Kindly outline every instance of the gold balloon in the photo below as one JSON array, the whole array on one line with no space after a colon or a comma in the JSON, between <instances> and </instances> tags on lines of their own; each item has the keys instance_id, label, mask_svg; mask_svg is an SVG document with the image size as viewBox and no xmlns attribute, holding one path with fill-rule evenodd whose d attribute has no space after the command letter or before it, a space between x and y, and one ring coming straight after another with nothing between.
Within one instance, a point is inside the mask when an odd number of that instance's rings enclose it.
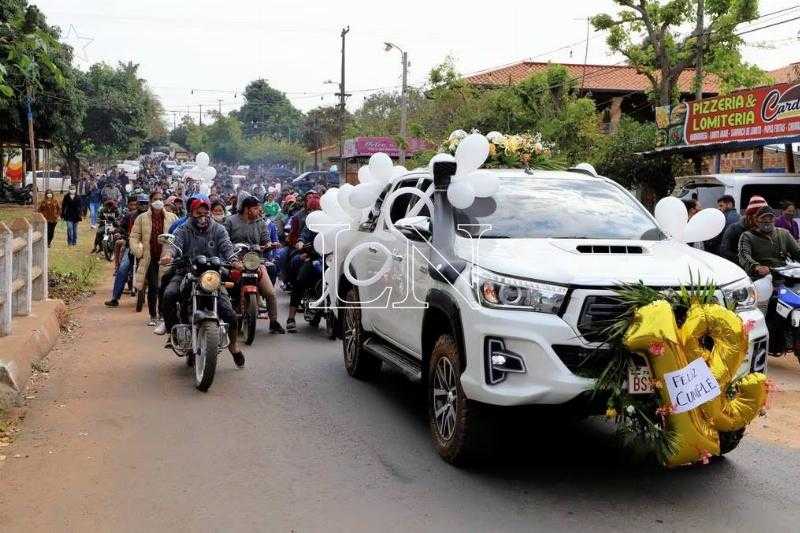
<instances>
[{"instance_id":1,"label":"gold balloon","mask_svg":"<svg viewBox=\"0 0 800 533\"><path fill-rule=\"evenodd\" d=\"M664 375L683 368L700 357L705 360L719 385L721 393L713 400L684 413L671 413L671 402L667 388L663 386L658 390L662 405L669 414L667 427L675 433L677 442L672 455L667 458L667 467L696 462L708 455L720 455L719 433L737 430L746 426L760 410L766 400L766 377L759 373L749 373L731 387L736 380L736 373L747 353L748 341L744 326L739 316L718 304L692 305L682 327L678 328L671 304L663 299L636 310L631 324L623 339L624 345L631 351L644 355L649 360L653 383L663 383ZM713 349L709 352L702 344L704 336L713 339Z\"/></svg>"}]
</instances>

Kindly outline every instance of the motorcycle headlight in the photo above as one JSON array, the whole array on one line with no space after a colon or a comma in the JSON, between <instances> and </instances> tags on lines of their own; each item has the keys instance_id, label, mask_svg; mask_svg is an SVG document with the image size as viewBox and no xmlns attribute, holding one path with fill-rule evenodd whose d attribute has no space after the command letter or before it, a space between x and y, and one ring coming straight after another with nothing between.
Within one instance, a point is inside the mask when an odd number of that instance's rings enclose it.
<instances>
[{"instance_id":1,"label":"motorcycle headlight","mask_svg":"<svg viewBox=\"0 0 800 533\"><path fill-rule=\"evenodd\" d=\"M261 259L260 255L255 252L249 252L244 255L243 260L244 267L248 270L254 270L258 269L261 263Z\"/></svg>"},{"instance_id":2,"label":"motorcycle headlight","mask_svg":"<svg viewBox=\"0 0 800 533\"><path fill-rule=\"evenodd\" d=\"M473 285L478 299L485 307L523 310L553 314L557 314L563 305L567 292L567 287L500 275L475 266L472 271Z\"/></svg>"},{"instance_id":3,"label":"motorcycle headlight","mask_svg":"<svg viewBox=\"0 0 800 533\"><path fill-rule=\"evenodd\" d=\"M210 270L203 273L200 277L200 285L202 289L208 292L214 292L218 290L220 286L221 282L221 277L219 273L212 270Z\"/></svg>"},{"instance_id":4,"label":"motorcycle headlight","mask_svg":"<svg viewBox=\"0 0 800 533\"><path fill-rule=\"evenodd\" d=\"M746 278L728 285L722 288L722 291L726 306L731 309L738 310L746 310L755 308L757 304L757 296L755 287L749 279Z\"/></svg>"}]
</instances>

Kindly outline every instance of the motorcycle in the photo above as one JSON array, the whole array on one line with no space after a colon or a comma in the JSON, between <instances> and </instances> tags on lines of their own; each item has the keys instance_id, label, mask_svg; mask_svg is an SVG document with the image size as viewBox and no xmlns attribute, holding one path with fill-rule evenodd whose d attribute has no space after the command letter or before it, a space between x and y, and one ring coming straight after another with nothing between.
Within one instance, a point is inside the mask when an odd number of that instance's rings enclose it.
<instances>
[{"instance_id":1,"label":"motorcycle","mask_svg":"<svg viewBox=\"0 0 800 533\"><path fill-rule=\"evenodd\" d=\"M311 287L307 289L301 300L301 306L303 310L304 320L314 327L318 327L323 319L325 320L325 332L328 339L336 340L335 315L331 307L331 300L328 294L322 300L323 288L323 275L322 261L318 259L311 262L315 272L319 277L319 280Z\"/></svg>"},{"instance_id":2,"label":"motorcycle","mask_svg":"<svg viewBox=\"0 0 800 533\"><path fill-rule=\"evenodd\" d=\"M218 300L223 287L222 278L228 275L228 266L217 257L208 257L200 255L189 261L183 257L173 263L188 267L188 271L181 282L178 302L180 323L175 325L169 333L173 351L180 357L186 357L187 366L194 367L195 388L205 393L213 383L219 352L228 346L227 325L220 320L217 309ZM175 236L170 234L163 234L158 237L160 243L174 246L182 255L182 251L175 244Z\"/></svg>"},{"instance_id":3,"label":"motorcycle","mask_svg":"<svg viewBox=\"0 0 800 533\"><path fill-rule=\"evenodd\" d=\"M259 279L259 267L265 263L261 255L246 244L240 243L235 245L236 254L241 260L245 268L242 272L234 271L230 272L231 292L231 298L233 306L239 316L240 333L246 345L251 345L254 340L259 312L259 289L258 285Z\"/></svg>"},{"instance_id":4,"label":"motorcycle","mask_svg":"<svg viewBox=\"0 0 800 533\"><path fill-rule=\"evenodd\" d=\"M766 314L768 326L770 331L770 354L779 355L791 349L800 362L800 265L788 265L788 266L771 269L772 282L773 286L773 301L771 301Z\"/></svg>"},{"instance_id":5,"label":"motorcycle","mask_svg":"<svg viewBox=\"0 0 800 533\"><path fill-rule=\"evenodd\" d=\"M0 181L0 203L14 203L22 205L28 205L33 203L33 185L29 184L18 188L3 178Z\"/></svg>"},{"instance_id":6,"label":"motorcycle","mask_svg":"<svg viewBox=\"0 0 800 533\"><path fill-rule=\"evenodd\" d=\"M112 223L106 222L103 227L103 235L101 244L101 248L103 251L104 256L108 262L112 261L114 254L114 249L117 236L114 227Z\"/></svg>"}]
</instances>

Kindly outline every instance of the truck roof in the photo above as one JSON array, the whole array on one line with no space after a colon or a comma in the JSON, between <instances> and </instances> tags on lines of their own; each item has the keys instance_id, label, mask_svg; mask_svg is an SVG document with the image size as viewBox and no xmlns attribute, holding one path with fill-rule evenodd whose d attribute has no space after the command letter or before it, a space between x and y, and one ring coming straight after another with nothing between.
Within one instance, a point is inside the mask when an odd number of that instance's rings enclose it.
<instances>
[{"instance_id":1,"label":"truck roof","mask_svg":"<svg viewBox=\"0 0 800 533\"><path fill-rule=\"evenodd\" d=\"M748 184L753 182L767 184L780 184L795 183L800 184L800 175L788 173L773 173L761 172L759 173L724 173L700 175L693 175L676 177L676 184L681 185L685 183L710 184L721 184L733 186L739 184Z\"/></svg>"}]
</instances>

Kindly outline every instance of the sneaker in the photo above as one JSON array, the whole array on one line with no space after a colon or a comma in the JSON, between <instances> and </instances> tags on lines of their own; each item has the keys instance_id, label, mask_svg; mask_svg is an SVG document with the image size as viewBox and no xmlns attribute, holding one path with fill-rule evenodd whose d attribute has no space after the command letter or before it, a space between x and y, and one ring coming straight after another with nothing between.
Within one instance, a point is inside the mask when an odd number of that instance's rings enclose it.
<instances>
[{"instance_id":1,"label":"sneaker","mask_svg":"<svg viewBox=\"0 0 800 533\"><path fill-rule=\"evenodd\" d=\"M159 323L153 332L154 334L159 335L163 335L166 333L166 329L165 322L163 321L159 321Z\"/></svg>"},{"instance_id":2,"label":"sneaker","mask_svg":"<svg viewBox=\"0 0 800 533\"><path fill-rule=\"evenodd\" d=\"M286 332L285 330L277 320L273 321L270 321L269 329L270 333L274 334L276 333L281 334L285 334Z\"/></svg>"},{"instance_id":3,"label":"sneaker","mask_svg":"<svg viewBox=\"0 0 800 533\"><path fill-rule=\"evenodd\" d=\"M158 322L156 319L156 318L151 317L149 321L147 322L147 326L154 327L156 326Z\"/></svg>"},{"instance_id":4,"label":"sneaker","mask_svg":"<svg viewBox=\"0 0 800 533\"><path fill-rule=\"evenodd\" d=\"M117 299L112 299L110 300L105 302L104 305L108 307L118 307L119 305L119 303Z\"/></svg>"},{"instance_id":5,"label":"sneaker","mask_svg":"<svg viewBox=\"0 0 800 533\"><path fill-rule=\"evenodd\" d=\"M240 352L233 353L232 355L235 365L239 368L240 368L244 367L245 363L245 358L243 352L239 351Z\"/></svg>"},{"instance_id":6,"label":"sneaker","mask_svg":"<svg viewBox=\"0 0 800 533\"><path fill-rule=\"evenodd\" d=\"M297 331L296 323L294 319L287 319L286 327L286 331L290 333L296 333Z\"/></svg>"}]
</instances>

